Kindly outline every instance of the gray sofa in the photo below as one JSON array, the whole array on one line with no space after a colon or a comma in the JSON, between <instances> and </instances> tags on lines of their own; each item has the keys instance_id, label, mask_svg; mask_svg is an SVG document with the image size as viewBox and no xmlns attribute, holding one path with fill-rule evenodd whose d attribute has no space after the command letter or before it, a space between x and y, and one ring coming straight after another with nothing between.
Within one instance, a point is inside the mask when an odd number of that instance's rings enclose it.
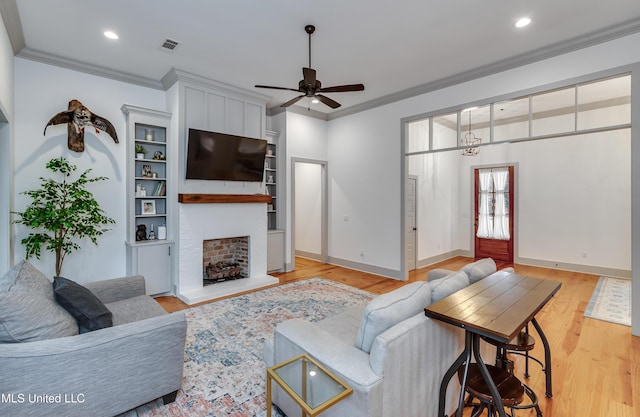
<instances>
[{"instance_id":1,"label":"gray sofa","mask_svg":"<svg viewBox=\"0 0 640 417\"><path fill-rule=\"evenodd\" d=\"M464 330L424 316L424 308L429 304L445 297L493 273L508 273L502 271L496 272L495 262L488 258L470 264L458 272L441 273L428 282L414 282L375 298L366 306L356 307L336 316L314 323L301 319L294 319L283 322L276 327L273 340L265 342L263 357L268 367L305 352L316 359L353 388L353 394L321 414L327 417L423 417L437 416L439 387L445 372L464 348ZM281 388L274 386L273 401L289 416L299 415L300 409ZM453 377L448 390L446 411L450 416L456 407L456 396L459 386L457 379ZM496 349L482 342L483 357L493 360Z\"/></svg>"},{"instance_id":2,"label":"gray sofa","mask_svg":"<svg viewBox=\"0 0 640 417\"><path fill-rule=\"evenodd\" d=\"M182 382L186 328L184 313L167 314L157 302L145 294L145 284L143 276L133 276L90 283L85 286L103 302L113 315L113 326L80 334L64 314L64 310L52 300L53 292L47 292L43 277L51 288L51 282L28 263L22 262L0 280L0 336L6 339L0 345L0 415L13 416L100 416L111 417L161 397L167 402L173 401ZM45 324L36 329L24 330L16 326L16 313L21 307L30 304L37 306L41 317L34 320L21 316L21 320ZM34 301L31 297L36 293L42 298ZM55 326L58 335L48 333ZM17 339L7 344L7 337Z\"/></svg>"}]
</instances>

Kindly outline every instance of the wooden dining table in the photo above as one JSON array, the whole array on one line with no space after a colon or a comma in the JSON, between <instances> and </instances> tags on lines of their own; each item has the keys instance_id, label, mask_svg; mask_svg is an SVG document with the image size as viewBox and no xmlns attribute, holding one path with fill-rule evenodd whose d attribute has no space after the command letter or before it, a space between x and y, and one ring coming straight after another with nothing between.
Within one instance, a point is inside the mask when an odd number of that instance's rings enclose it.
<instances>
[{"instance_id":1,"label":"wooden dining table","mask_svg":"<svg viewBox=\"0 0 640 417\"><path fill-rule=\"evenodd\" d=\"M460 367L465 364L458 407L457 416L461 416L462 412L468 366L473 356L483 377L489 388L500 417L507 417L496 386L490 375L487 368L481 357L479 343L482 336L506 343L515 337L528 323L532 323L540 336L545 352L545 365L550 371L551 365L551 353L548 341L535 316L561 287L561 283L557 281L524 276L506 271L499 271L430 305L425 308L425 315L461 328L465 330L465 345L464 350L448 370L443 378L440 388L439 408L438 417L445 417L446 390L450 380ZM547 396L551 397L551 372L547 372Z\"/></svg>"}]
</instances>

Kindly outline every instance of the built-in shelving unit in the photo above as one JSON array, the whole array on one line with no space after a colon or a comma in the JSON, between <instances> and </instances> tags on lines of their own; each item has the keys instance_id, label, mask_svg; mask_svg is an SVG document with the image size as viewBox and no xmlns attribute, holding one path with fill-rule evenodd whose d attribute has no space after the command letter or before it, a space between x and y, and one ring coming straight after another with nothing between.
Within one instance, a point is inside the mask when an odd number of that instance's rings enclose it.
<instances>
[{"instance_id":1,"label":"built-in shelving unit","mask_svg":"<svg viewBox=\"0 0 640 417\"><path fill-rule=\"evenodd\" d=\"M169 234L171 218L168 197L176 194L170 188L169 175L172 162L169 137L171 114L165 112L142 108L135 106L125 105L121 108L127 117L127 248L127 273L145 275L147 294L159 294L171 291L172 279L171 248L174 243Z\"/></svg>"},{"instance_id":2,"label":"built-in shelving unit","mask_svg":"<svg viewBox=\"0 0 640 417\"><path fill-rule=\"evenodd\" d=\"M264 175L265 185L265 194L270 195L272 199L271 203L267 203L268 229L277 229L278 192L277 183L277 145L274 143L276 132L267 132L269 139L267 146L265 161L265 171Z\"/></svg>"}]
</instances>

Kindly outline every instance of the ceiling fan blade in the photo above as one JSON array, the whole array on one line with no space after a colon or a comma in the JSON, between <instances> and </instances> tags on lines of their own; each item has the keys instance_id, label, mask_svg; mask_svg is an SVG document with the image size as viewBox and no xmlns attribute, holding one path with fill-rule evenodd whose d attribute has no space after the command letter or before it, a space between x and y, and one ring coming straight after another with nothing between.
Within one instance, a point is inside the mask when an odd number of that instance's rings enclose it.
<instances>
[{"instance_id":1,"label":"ceiling fan blade","mask_svg":"<svg viewBox=\"0 0 640 417\"><path fill-rule=\"evenodd\" d=\"M316 70L315 70L311 68L303 68L303 77L305 85L314 88L316 83Z\"/></svg>"},{"instance_id":2,"label":"ceiling fan blade","mask_svg":"<svg viewBox=\"0 0 640 417\"><path fill-rule=\"evenodd\" d=\"M322 88L317 91L319 92L342 92L359 91L363 91L364 89L364 85L362 84L354 84L350 85L345 85L330 87Z\"/></svg>"},{"instance_id":3,"label":"ceiling fan blade","mask_svg":"<svg viewBox=\"0 0 640 417\"><path fill-rule=\"evenodd\" d=\"M300 91L299 89L295 89L289 88L272 86L260 85L255 85L256 88L263 88L272 89L283 90L299 92Z\"/></svg>"},{"instance_id":4,"label":"ceiling fan blade","mask_svg":"<svg viewBox=\"0 0 640 417\"><path fill-rule=\"evenodd\" d=\"M294 104L304 97L306 96L304 95L300 95L302 96L298 96L282 104L280 107L287 107L293 104Z\"/></svg>"},{"instance_id":5,"label":"ceiling fan blade","mask_svg":"<svg viewBox=\"0 0 640 417\"><path fill-rule=\"evenodd\" d=\"M335 109L341 106L341 104L327 97L320 94L316 94L315 97L323 103L332 108Z\"/></svg>"}]
</instances>

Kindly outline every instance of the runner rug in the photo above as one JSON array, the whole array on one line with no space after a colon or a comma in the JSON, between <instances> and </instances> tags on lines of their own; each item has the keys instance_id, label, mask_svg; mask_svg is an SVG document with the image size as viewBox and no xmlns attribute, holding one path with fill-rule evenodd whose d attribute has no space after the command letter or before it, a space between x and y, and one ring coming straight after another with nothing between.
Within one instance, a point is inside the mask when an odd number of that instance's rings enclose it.
<instances>
[{"instance_id":1,"label":"runner rug","mask_svg":"<svg viewBox=\"0 0 640 417\"><path fill-rule=\"evenodd\" d=\"M284 320L301 317L311 321L317 321L339 313L353 306L366 304L375 295L352 287L321 278L315 277L219 301L185 310L188 325L186 342L183 383L175 402L164 406L161 399L142 406L121 416L134 417L178 416L183 417L212 416L257 417L266 415L266 366L262 358L263 343L266 339L272 337L275 326ZM283 416L274 406L273 416Z\"/></svg>"},{"instance_id":2,"label":"runner rug","mask_svg":"<svg viewBox=\"0 0 640 417\"><path fill-rule=\"evenodd\" d=\"M631 280L601 276L593 293L584 315L586 317L597 319L624 325L631 326Z\"/></svg>"}]
</instances>

